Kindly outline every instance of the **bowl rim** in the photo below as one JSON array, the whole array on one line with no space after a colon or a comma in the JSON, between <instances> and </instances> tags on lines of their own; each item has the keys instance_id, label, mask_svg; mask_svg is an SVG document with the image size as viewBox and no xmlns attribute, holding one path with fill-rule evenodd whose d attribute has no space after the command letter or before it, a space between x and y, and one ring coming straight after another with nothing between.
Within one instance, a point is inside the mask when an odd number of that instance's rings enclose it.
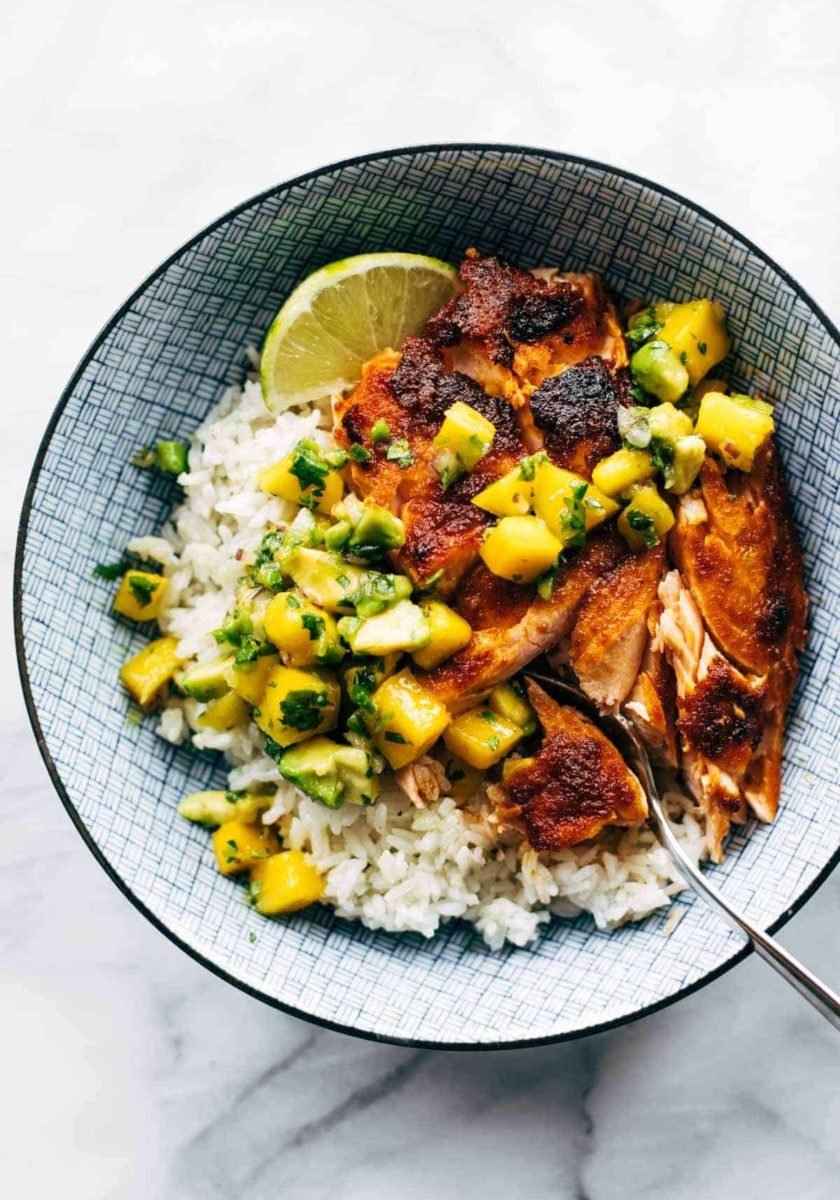
<instances>
[{"instance_id":1,"label":"bowl rim","mask_svg":"<svg viewBox=\"0 0 840 1200\"><path fill-rule=\"evenodd\" d=\"M368 152L321 166L269 187L229 209L179 246L141 281L99 330L82 356L62 392L39 443L25 491L17 533L13 578L13 622L17 666L27 714L42 760L64 808L89 851L122 894L164 936L207 970L246 994L286 1014L327 1029L374 1042L427 1050L479 1051L527 1049L571 1041L624 1026L661 1011L712 983L754 952L749 942L699 979L661 999L630 1013L574 1030L532 1038L460 1042L385 1035L318 1016L287 1003L240 978L209 958L164 923L126 883L102 852L76 808L54 762L41 726L29 677L24 638L22 608L24 555L34 494L54 432L77 385L100 345L152 283L185 253L237 215L263 201L316 178L358 165L408 155L464 151L515 153L593 169L638 184L675 201L731 235L781 277L824 326L840 353L840 330L802 286L765 251L713 212L670 188L624 168L585 156L518 144L487 142L434 142ZM827 863L787 909L766 928L769 933L777 932L804 906L840 862L840 844Z\"/></svg>"}]
</instances>

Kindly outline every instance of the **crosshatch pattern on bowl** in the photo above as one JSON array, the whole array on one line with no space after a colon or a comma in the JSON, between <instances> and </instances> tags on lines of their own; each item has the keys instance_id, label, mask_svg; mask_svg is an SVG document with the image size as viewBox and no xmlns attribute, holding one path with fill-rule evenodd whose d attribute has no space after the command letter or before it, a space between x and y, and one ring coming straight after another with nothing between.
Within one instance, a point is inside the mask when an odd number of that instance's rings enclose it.
<instances>
[{"instance_id":1,"label":"crosshatch pattern on bowl","mask_svg":"<svg viewBox=\"0 0 840 1200\"><path fill-rule=\"evenodd\" d=\"M245 345L258 345L271 317L294 284L308 272L337 257L380 249L413 250L457 261L466 246L501 252L516 263L600 270L621 299L714 294L728 310L736 350L729 377L740 387L764 391L780 405L779 434L806 558L811 630L788 735L782 809L775 826L742 829L714 876L751 918L766 926L786 912L828 866L840 846L840 808L835 764L840 708L837 698L840 457L832 447L840 406L840 367L833 332L774 268L715 221L655 187L598 165L509 148L451 148L397 152L329 169L259 198L190 244L136 294L89 355L53 428L33 490L21 566L21 621L26 672L46 751L81 822L111 870L159 922L216 968L282 1006L377 1037L455 1044L495 1044L569 1036L661 1004L730 962L741 945L704 906L681 900L682 920L668 935L663 913L612 934L599 933L588 918L552 922L534 947L490 953L466 924L451 924L432 940L372 932L319 909L280 922L262 921L244 905L242 888L216 874L205 833L174 816L180 795L222 781L221 762L160 741L150 725L127 722L127 702L116 682L119 665L147 636L109 615L110 590L90 578L92 564L114 558L132 535L158 529L177 493L173 484L130 467L131 453L154 437L181 437L197 425L228 384L242 381Z\"/></svg>"}]
</instances>

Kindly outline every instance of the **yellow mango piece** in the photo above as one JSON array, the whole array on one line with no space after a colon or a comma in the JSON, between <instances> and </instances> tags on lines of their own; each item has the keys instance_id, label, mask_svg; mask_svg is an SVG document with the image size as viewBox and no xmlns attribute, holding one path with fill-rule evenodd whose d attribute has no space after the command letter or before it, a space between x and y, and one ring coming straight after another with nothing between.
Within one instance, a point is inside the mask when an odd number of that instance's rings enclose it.
<instances>
[{"instance_id":1,"label":"yellow mango piece","mask_svg":"<svg viewBox=\"0 0 840 1200\"><path fill-rule=\"evenodd\" d=\"M325 475L323 491L318 496L312 485L302 490L299 478L290 470L293 460L293 454L289 454L279 461L261 472L258 478L258 486L262 491L297 504L313 506L318 513L328 514L333 506L341 500L344 492L344 484L341 474L335 471L330 471Z\"/></svg>"},{"instance_id":2,"label":"yellow mango piece","mask_svg":"<svg viewBox=\"0 0 840 1200\"><path fill-rule=\"evenodd\" d=\"M300 850L288 850L272 855L251 868L251 892L255 908L264 916L275 916L297 911L319 901L323 894L325 885L322 877Z\"/></svg>"},{"instance_id":3,"label":"yellow mango piece","mask_svg":"<svg viewBox=\"0 0 840 1200\"><path fill-rule=\"evenodd\" d=\"M282 652L284 658L293 666L305 666L324 661L336 661L343 656L335 620L329 613L308 601L298 594L292 591L280 593L273 597L266 608L263 619L266 638Z\"/></svg>"},{"instance_id":4,"label":"yellow mango piece","mask_svg":"<svg viewBox=\"0 0 840 1200\"><path fill-rule=\"evenodd\" d=\"M206 710L196 718L196 723L199 727L212 729L218 732L225 732L245 722L249 715L249 707L243 699L232 690L209 704Z\"/></svg>"},{"instance_id":5,"label":"yellow mango piece","mask_svg":"<svg viewBox=\"0 0 840 1200\"><path fill-rule=\"evenodd\" d=\"M154 573L136 570L128 570L123 577L113 603L114 610L121 615L137 622L156 619L160 614L168 582L164 576Z\"/></svg>"},{"instance_id":6,"label":"yellow mango piece","mask_svg":"<svg viewBox=\"0 0 840 1200\"><path fill-rule=\"evenodd\" d=\"M522 728L484 706L479 706L461 714L453 719L444 732L444 741L448 749L476 769L486 770L502 759L524 735Z\"/></svg>"},{"instance_id":7,"label":"yellow mango piece","mask_svg":"<svg viewBox=\"0 0 840 1200\"><path fill-rule=\"evenodd\" d=\"M652 462L650 453L646 450L622 448L598 462L592 472L593 484L603 493L610 497L618 496L629 490L633 485L652 478L656 470Z\"/></svg>"},{"instance_id":8,"label":"yellow mango piece","mask_svg":"<svg viewBox=\"0 0 840 1200\"><path fill-rule=\"evenodd\" d=\"M276 834L273 827L249 823L234 818L220 825L211 836L211 842L216 858L218 870L225 876L236 875L248 870L256 863L265 859L277 849L278 845Z\"/></svg>"},{"instance_id":9,"label":"yellow mango piece","mask_svg":"<svg viewBox=\"0 0 840 1200\"><path fill-rule=\"evenodd\" d=\"M719 455L727 467L733 467L746 472L751 470L756 455L772 434L775 426L771 406L764 402L740 395L726 396L720 393L708 393L702 399L696 425L696 433L703 438L708 448Z\"/></svg>"},{"instance_id":10,"label":"yellow mango piece","mask_svg":"<svg viewBox=\"0 0 840 1200\"><path fill-rule=\"evenodd\" d=\"M663 539L674 523L673 513L654 485L648 484L636 488L630 502L622 512L617 523L618 529L632 550L641 551L656 545Z\"/></svg>"},{"instance_id":11,"label":"yellow mango piece","mask_svg":"<svg viewBox=\"0 0 840 1200\"><path fill-rule=\"evenodd\" d=\"M274 665L268 675L262 697L259 701L255 720L260 729L279 745L285 747L331 729L336 725L341 694L341 689L333 673L325 670L303 670L283 665Z\"/></svg>"},{"instance_id":12,"label":"yellow mango piece","mask_svg":"<svg viewBox=\"0 0 840 1200\"><path fill-rule=\"evenodd\" d=\"M173 637L163 637L152 642L125 663L120 670L120 680L141 707L146 708L151 704L165 684L171 680L181 665L181 661L177 655L177 640Z\"/></svg>"},{"instance_id":13,"label":"yellow mango piece","mask_svg":"<svg viewBox=\"0 0 840 1200\"><path fill-rule=\"evenodd\" d=\"M269 675L279 661L277 655L262 655L250 663L238 664L232 662L227 669L226 674L231 689L249 705L258 705L262 698Z\"/></svg>"},{"instance_id":14,"label":"yellow mango piece","mask_svg":"<svg viewBox=\"0 0 840 1200\"><path fill-rule=\"evenodd\" d=\"M533 480L527 480L522 477L521 467L517 466L479 492L471 502L485 511L497 516L511 516L527 514L532 506L533 498Z\"/></svg>"},{"instance_id":15,"label":"yellow mango piece","mask_svg":"<svg viewBox=\"0 0 840 1200\"><path fill-rule=\"evenodd\" d=\"M691 386L695 386L711 369L726 357L730 348L730 341L726 328L724 310L718 302L708 299L698 299L673 306L657 335L657 339L666 342L677 355L686 368Z\"/></svg>"},{"instance_id":16,"label":"yellow mango piece","mask_svg":"<svg viewBox=\"0 0 840 1200\"><path fill-rule=\"evenodd\" d=\"M620 506L604 492L577 475L547 461L539 464L536 470L533 488L533 505L536 515L542 519L548 528L564 545L572 541L582 532L587 532L617 512ZM582 517L585 529L580 530L579 521Z\"/></svg>"},{"instance_id":17,"label":"yellow mango piece","mask_svg":"<svg viewBox=\"0 0 840 1200\"><path fill-rule=\"evenodd\" d=\"M524 696L512 683L508 682L500 685L491 692L487 700L487 707L497 714L520 728L527 735L533 733L536 728L536 715L533 709Z\"/></svg>"},{"instance_id":18,"label":"yellow mango piece","mask_svg":"<svg viewBox=\"0 0 840 1200\"><path fill-rule=\"evenodd\" d=\"M466 799L478 790L484 779L486 773L469 765L465 760L454 754L448 754L444 761L444 769L449 785L446 794L456 799Z\"/></svg>"},{"instance_id":19,"label":"yellow mango piece","mask_svg":"<svg viewBox=\"0 0 840 1200\"><path fill-rule=\"evenodd\" d=\"M548 528L540 518L533 516L511 516L502 518L485 536L480 549L480 556L490 571L499 576L518 583L527 583L532 581L553 565L562 549L562 543Z\"/></svg>"},{"instance_id":20,"label":"yellow mango piece","mask_svg":"<svg viewBox=\"0 0 840 1200\"><path fill-rule=\"evenodd\" d=\"M423 669L430 670L468 644L472 635L472 630L468 622L444 603L437 601L429 601L419 605L427 620L430 631L430 641L426 646L412 654L414 661Z\"/></svg>"},{"instance_id":21,"label":"yellow mango piece","mask_svg":"<svg viewBox=\"0 0 840 1200\"><path fill-rule=\"evenodd\" d=\"M461 401L457 401L445 412L443 424L434 439L433 444L436 450L450 453L457 461L457 465L463 470L472 470L491 447L495 434L495 425L472 407Z\"/></svg>"},{"instance_id":22,"label":"yellow mango piece","mask_svg":"<svg viewBox=\"0 0 840 1200\"><path fill-rule=\"evenodd\" d=\"M397 770L420 757L430 749L443 732L450 720L448 710L421 685L409 669L403 669L383 682L372 697L377 716L377 727L374 737L375 744L393 769Z\"/></svg>"}]
</instances>

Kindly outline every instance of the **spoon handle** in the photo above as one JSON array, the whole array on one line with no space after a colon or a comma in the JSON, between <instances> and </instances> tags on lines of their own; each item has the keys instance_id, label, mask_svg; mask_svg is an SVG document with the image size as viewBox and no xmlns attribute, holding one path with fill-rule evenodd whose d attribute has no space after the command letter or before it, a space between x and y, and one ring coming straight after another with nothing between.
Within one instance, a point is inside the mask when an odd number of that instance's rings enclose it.
<instances>
[{"instance_id":1,"label":"spoon handle","mask_svg":"<svg viewBox=\"0 0 840 1200\"><path fill-rule=\"evenodd\" d=\"M730 925L744 933L750 940L757 954L770 965L836 1028L840 1031L840 996L824 984L778 942L753 924L729 904L722 894L704 875L686 853L675 833L662 805L646 752L637 753L638 763L649 798L651 821L659 838L687 883L708 901ZM621 720L638 751L638 736L629 723Z\"/></svg>"}]
</instances>

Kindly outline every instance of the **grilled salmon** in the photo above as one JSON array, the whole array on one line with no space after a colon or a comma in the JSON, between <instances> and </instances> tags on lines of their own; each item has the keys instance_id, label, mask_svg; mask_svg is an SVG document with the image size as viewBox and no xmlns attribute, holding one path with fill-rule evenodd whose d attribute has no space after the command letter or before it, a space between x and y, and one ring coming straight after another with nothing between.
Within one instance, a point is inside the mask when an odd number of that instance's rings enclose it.
<instances>
[{"instance_id":1,"label":"grilled salmon","mask_svg":"<svg viewBox=\"0 0 840 1200\"><path fill-rule=\"evenodd\" d=\"M596 836L609 824L634 825L647 820L647 803L642 787L613 745L594 724L574 708L556 703L536 682L528 680L528 696L543 728L543 738L537 754L515 765L504 783L493 790L499 822L520 829L533 849L540 851L558 850Z\"/></svg>"}]
</instances>

